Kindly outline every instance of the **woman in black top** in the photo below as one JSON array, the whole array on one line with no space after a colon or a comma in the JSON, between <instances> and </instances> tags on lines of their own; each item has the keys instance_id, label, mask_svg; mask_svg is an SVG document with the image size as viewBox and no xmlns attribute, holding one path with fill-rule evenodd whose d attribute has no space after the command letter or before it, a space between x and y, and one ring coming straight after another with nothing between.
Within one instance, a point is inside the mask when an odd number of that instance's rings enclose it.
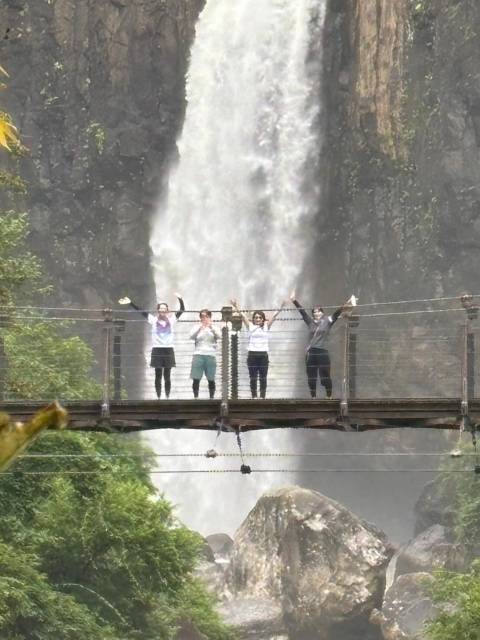
<instances>
[{"instance_id":1,"label":"woman in black top","mask_svg":"<svg viewBox=\"0 0 480 640\"><path fill-rule=\"evenodd\" d=\"M321 385L325 388L327 398L332 398L332 382L330 370L331 366L329 353L325 345L331 328L344 310L350 306L347 302L340 307L330 316L326 316L322 307L317 306L312 309L312 315L310 316L295 297L295 292L292 292L290 298L293 303L298 309L309 330L310 337L306 352L306 369L308 385L312 399L316 397L317 378L319 377Z\"/></svg>"}]
</instances>

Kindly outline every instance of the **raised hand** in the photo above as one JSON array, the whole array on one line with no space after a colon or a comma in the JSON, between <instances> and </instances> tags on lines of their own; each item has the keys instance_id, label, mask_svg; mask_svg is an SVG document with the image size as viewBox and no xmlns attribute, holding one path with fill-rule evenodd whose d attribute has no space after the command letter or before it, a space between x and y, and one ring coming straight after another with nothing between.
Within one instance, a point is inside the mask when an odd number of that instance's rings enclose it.
<instances>
[{"instance_id":1,"label":"raised hand","mask_svg":"<svg viewBox=\"0 0 480 640\"><path fill-rule=\"evenodd\" d=\"M174 296L178 299L183 299L183 297L180 293L176 292L175 291Z\"/></svg>"},{"instance_id":2,"label":"raised hand","mask_svg":"<svg viewBox=\"0 0 480 640\"><path fill-rule=\"evenodd\" d=\"M119 304L124 305L132 303L130 298L125 296L125 297L120 298L118 301Z\"/></svg>"},{"instance_id":3,"label":"raised hand","mask_svg":"<svg viewBox=\"0 0 480 640\"><path fill-rule=\"evenodd\" d=\"M295 290L292 290L291 294L290 295L290 300L292 301L296 299L296 294Z\"/></svg>"}]
</instances>

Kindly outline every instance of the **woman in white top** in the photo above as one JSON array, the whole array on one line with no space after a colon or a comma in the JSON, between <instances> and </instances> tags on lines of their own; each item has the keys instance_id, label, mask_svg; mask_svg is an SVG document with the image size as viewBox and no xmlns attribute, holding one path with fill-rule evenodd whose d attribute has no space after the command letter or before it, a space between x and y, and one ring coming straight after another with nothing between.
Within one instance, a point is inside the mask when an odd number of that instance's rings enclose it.
<instances>
[{"instance_id":1,"label":"woman in white top","mask_svg":"<svg viewBox=\"0 0 480 640\"><path fill-rule=\"evenodd\" d=\"M192 385L194 398L198 398L201 379L204 373L208 381L209 397L213 400L215 392L216 357L217 344L221 339L221 331L212 323L212 313L207 309L202 309L199 314L200 319L200 323L191 331L190 338L195 341L195 345L191 369L191 377L193 381Z\"/></svg>"},{"instance_id":2,"label":"woman in white top","mask_svg":"<svg viewBox=\"0 0 480 640\"><path fill-rule=\"evenodd\" d=\"M179 320L185 309L183 298L179 293L174 293L179 301L180 309L174 313L170 311L167 303L163 302L157 304L155 315L143 310L127 297L119 299L120 304L128 304L134 309L138 311L148 322L151 327L152 345L150 366L155 369L155 387L157 398L160 399L162 391L162 372L165 382L165 394L168 399L171 389L171 369L176 366L174 347L174 327L177 321Z\"/></svg>"},{"instance_id":3,"label":"woman in white top","mask_svg":"<svg viewBox=\"0 0 480 640\"><path fill-rule=\"evenodd\" d=\"M269 365L269 331L280 312L286 304L286 301L282 302L280 309L276 311L270 320L267 320L264 312L259 310L253 312L251 322L248 316L240 311L236 300L231 300L231 303L234 308L242 317L244 323L249 332L249 341L247 363L249 373L251 394L253 398L257 398L257 380L259 380L260 386L260 397L265 400L267 385L267 377Z\"/></svg>"}]
</instances>

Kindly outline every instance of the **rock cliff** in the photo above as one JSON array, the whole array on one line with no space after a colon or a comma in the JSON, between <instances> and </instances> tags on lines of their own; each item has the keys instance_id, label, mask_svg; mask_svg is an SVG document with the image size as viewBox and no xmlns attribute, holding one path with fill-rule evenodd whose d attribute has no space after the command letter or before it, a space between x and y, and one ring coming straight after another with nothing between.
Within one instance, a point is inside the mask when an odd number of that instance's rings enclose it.
<instances>
[{"instance_id":1,"label":"rock cliff","mask_svg":"<svg viewBox=\"0 0 480 640\"><path fill-rule=\"evenodd\" d=\"M332 0L329 5L326 66L327 136L325 154L329 161L320 177L326 196L319 220L320 231L317 249L332 257L335 286L346 283L360 293L363 299L393 299L401 295L454 295L467 288L476 289L475 269L480 244L480 140L479 131L480 78L479 69L480 7L477 1L411 0ZM318 283L322 292L326 284Z\"/></svg>"},{"instance_id":2,"label":"rock cliff","mask_svg":"<svg viewBox=\"0 0 480 640\"><path fill-rule=\"evenodd\" d=\"M4 96L6 108L14 117L30 154L22 160L21 173L28 181L30 189L25 205L31 217L33 247L46 260L48 269L56 281L56 296L59 303L98 306L112 301L120 291L134 291L140 300L147 302L153 289L149 261L149 222L168 162L175 153L175 141L184 113L184 80L195 23L204 0L39 0L4 0L0 6L0 58L12 77Z\"/></svg>"},{"instance_id":3,"label":"rock cliff","mask_svg":"<svg viewBox=\"0 0 480 640\"><path fill-rule=\"evenodd\" d=\"M329 298L337 296L339 288L354 289L364 300L376 298L391 299L398 295L449 294L475 287L475 268L480 240L480 93L479 54L480 8L476 0L457 2L442 0L329 0L324 54L326 141L319 179L324 197L319 207L317 251L307 263L306 272L316 274L318 250L329 262L331 278L317 283L318 292ZM22 173L29 179L30 191L26 206L31 213L34 247L45 257L58 282L58 301L97 304L114 297L128 284L144 299L150 298L152 285L149 262L149 222L170 160L175 154L175 141L184 113L185 73L196 20L205 0L78 0L5 0L0 7L0 57L12 76L5 106L13 113L32 155L23 160Z\"/></svg>"}]
</instances>

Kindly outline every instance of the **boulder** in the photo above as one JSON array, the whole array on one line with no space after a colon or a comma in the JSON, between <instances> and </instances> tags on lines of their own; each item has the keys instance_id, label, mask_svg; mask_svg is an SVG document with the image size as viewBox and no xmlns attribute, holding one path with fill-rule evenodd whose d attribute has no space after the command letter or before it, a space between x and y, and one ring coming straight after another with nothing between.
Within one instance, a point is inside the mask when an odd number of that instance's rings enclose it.
<instances>
[{"instance_id":1,"label":"boulder","mask_svg":"<svg viewBox=\"0 0 480 640\"><path fill-rule=\"evenodd\" d=\"M370 611L381 604L385 583L385 572L392 551L383 532L358 518L341 505L317 492L295 487L286 487L264 494L250 513L236 534L227 576L229 589L238 598L255 599L272 603L281 611L284 627L292 637L325 640L340 636L344 640L359 640L368 632Z\"/></svg>"},{"instance_id":2,"label":"boulder","mask_svg":"<svg viewBox=\"0 0 480 640\"><path fill-rule=\"evenodd\" d=\"M426 485L416 504L414 509L416 518L415 525L415 536L435 524L439 524L449 529L453 528L454 520L453 502L449 494L448 486L443 485L436 479Z\"/></svg>"},{"instance_id":3,"label":"boulder","mask_svg":"<svg viewBox=\"0 0 480 640\"><path fill-rule=\"evenodd\" d=\"M424 630L424 624L427 620L435 617L439 611L433 604L428 594L428 588L432 578L431 574L420 572L400 576L386 594L382 609L373 611L371 617L371 622L380 626L384 640L427 640Z\"/></svg>"},{"instance_id":4,"label":"boulder","mask_svg":"<svg viewBox=\"0 0 480 640\"><path fill-rule=\"evenodd\" d=\"M231 537L227 534L221 533L213 534L206 537L206 540L212 551L216 559L220 561L228 558L232 549L233 545L233 541Z\"/></svg>"},{"instance_id":5,"label":"boulder","mask_svg":"<svg viewBox=\"0 0 480 640\"><path fill-rule=\"evenodd\" d=\"M395 573L396 577L406 573L427 572L442 568L449 570L461 570L465 564L465 554L461 545L452 543L448 531L444 526L437 524L430 527L408 543L400 552L396 564Z\"/></svg>"},{"instance_id":6,"label":"boulder","mask_svg":"<svg viewBox=\"0 0 480 640\"><path fill-rule=\"evenodd\" d=\"M276 602L272 600L259 598L240 597L224 603L219 608L219 612L226 623L238 628L241 640L289 640L283 622L282 610L280 605Z\"/></svg>"}]
</instances>

